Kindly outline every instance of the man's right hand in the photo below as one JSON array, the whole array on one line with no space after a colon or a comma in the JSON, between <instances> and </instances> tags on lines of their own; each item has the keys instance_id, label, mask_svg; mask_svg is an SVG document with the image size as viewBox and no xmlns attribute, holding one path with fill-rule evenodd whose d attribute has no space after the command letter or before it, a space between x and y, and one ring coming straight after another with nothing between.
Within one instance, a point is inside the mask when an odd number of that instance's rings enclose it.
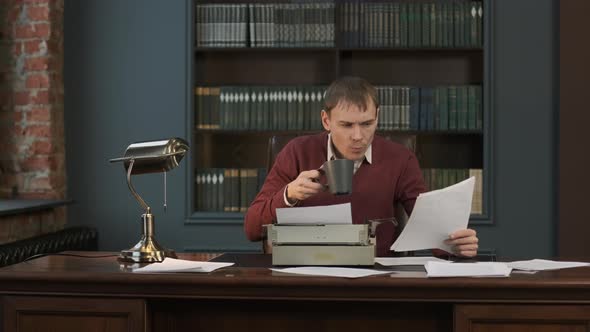
<instances>
[{"instance_id":1,"label":"man's right hand","mask_svg":"<svg viewBox=\"0 0 590 332\"><path fill-rule=\"evenodd\" d=\"M325 190L325 186L316 181L320 178L320 172L317 170L302 171L295 180L288 184L287 189L287 199L291 202L302 201L316 194Z\"/></svg>"}]
</instances>

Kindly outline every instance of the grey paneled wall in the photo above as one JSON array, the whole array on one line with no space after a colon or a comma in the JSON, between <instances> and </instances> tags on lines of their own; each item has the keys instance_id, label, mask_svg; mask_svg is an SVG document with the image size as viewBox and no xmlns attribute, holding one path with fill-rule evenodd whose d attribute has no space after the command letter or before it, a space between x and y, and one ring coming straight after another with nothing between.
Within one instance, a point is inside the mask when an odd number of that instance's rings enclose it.
<instances>
[{"instance_id":1,"label":"grey paneled wall","mask_svg":"<svg viewBox=\"0 0 590 332\"><path fill-rule=\"evenodd\" d=\"M188 0L161 1L157 0L66 0L65 5L65 96L68 190L69 196L77 202L69 208L69 224L95 225L99 230L100 250L118 250L135 244L139 239L141 210L127 189L123 167L119 164L109 164L107 159L122 155L127 145L135 141L176 136L189 138L186 128L188 86L190 78L188 59L190 50L187 41L187 20ZM163 194L163 179L161 174L150 174L134 177L136 188L152 207L156 218L156 238L164 245L180 250L185 247L197 247L202 244L209 247L219 244L226 246L257 247L247 242L239 226L226 231L227 227L185 227L185 188L189 166L185 160L180 167L168 173L168 211L165 215L162 208Z\"/></svg>"},{"instance_id":2,"label":"grey paneled wall","mask_svg":"<svg viewBox=\"0 0 590 332\"><path fill-rule=\"evenodd\" d=\"M493 131L494 195L494 225L477 227L482 240L481 247L495 247L501 255L515 257L552 256L555 249L554 233L556 213L556 113L557 83L555 50L557 46L555 34L556 28L555 4L553 0L494 0L493 5L494 24L492 57Z\"/></svg>"},{"instance_id":3,"label":"grey paneled wall","mask_svg":"<svg viewBox=\"0 0 590 332\"><path fill-rule=\"evenodd\" d=\"M107 160L123 153L126 146L133 141L174 136L189 138L186 122L190 89L190 66L188 0L161 1L155 0L65 0L65 94L67 167L69 195L77 203L69 209L69 224L88 224L98 227L101 250L118 250L132 245L138 240L140 209L127 190L122 165L110 165ZM484 248L497 248L502 255L548 257L554 253L555 179L555 103L556 97L554 0L495 0L493 4L495 19L493 62L494 129L493 153L495 169L494 186L494 225L477 226ZM167 215L162 212L162 175L143 175L136 178L137 189L155 209L158 239L164 244L179 250L187 248L214 250L255 250L258 246L245 241L240 224L185 226L189 164L184 162L182 166L169 174L169 207Z\"/></svg>"}]
</instances>

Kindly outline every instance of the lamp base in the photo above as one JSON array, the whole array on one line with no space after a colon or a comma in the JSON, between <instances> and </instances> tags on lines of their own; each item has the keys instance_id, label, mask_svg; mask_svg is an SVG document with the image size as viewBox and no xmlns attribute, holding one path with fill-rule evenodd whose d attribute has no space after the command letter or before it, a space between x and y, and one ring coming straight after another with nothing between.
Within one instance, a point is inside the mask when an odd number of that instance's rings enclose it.
<instances>
[{"instance_id":1,"label":"lamp base","mask_svg":"<svg viewBox=\"0 0 590 332\"><path fill-rule=\"evenodd\" d=\"M165 248L156 241L154 237L154 219L148 208L148 212L142 215L143 229L142 239L132 248L121 251L118 260L122 262L143 263L162 262L166 257L177 258L174 250Z\"/></svg>"},{"instance_id":2,"label":"lamp base","mask_svg":"<svg viewBox=\"0 0 590 332\"><path fill-rule=\"evenodd\" d=\"M118 258L119 261L124 262L143 263L162 262L166 257L177 258L177 256L174 250L160 247L156 249L156 248L142 244L141 240L137 245L132 248L126 250L122 250Z\"/></svg>"}]
</instances>

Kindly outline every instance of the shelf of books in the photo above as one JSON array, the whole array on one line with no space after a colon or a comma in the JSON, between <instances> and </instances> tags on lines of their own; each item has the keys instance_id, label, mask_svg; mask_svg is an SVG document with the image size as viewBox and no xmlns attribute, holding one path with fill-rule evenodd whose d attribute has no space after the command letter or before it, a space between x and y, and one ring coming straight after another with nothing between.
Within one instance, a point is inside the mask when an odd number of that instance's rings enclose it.
<instances>
[{"instance_id":1,"label":"shelf of books","mask_svg":"<svg viewBox=\"0 0 590 332\"><path fill-rule=\"evenodd\" d=\"M377 133L405 132L416 136L416 151L428 189L436 190L475 175L476 185L472 207L472 216L485 214L483 175L485 143L484 91L483 8L481 1L460 0L414 1L300 1L254 2L209 0L194 2L195 42L194 46L193 147L194 180L193 207L194 215L214 213L239 220L261 187L267 173L267 143L270 136L284 134L307 134L322 131L320 115L324 90L333 79L345 75L354 75L366 78L377 87L380 105Z\"/></svg>"}]
</instances>

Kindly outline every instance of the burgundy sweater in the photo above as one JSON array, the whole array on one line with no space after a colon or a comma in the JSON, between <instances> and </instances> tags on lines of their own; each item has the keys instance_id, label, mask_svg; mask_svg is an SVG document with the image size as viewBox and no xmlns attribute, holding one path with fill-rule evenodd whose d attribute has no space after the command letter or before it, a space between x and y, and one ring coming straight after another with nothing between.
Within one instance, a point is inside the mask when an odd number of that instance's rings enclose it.
<instances>
[{"instance_id":1,"label":"burgundy sweater","mask_svg":"<svg viewBox=\"0 0 590 332\"><path fill-rule=\"evenodd\" d=\"M327 190L298 203L297 207L331 205L351 202L353 224L363 224L369 219L394 217L394 202L401 202L409 216L411 212L417 196L426 190L423 178L415 155L403 146L375 135L372 145L372 161L370 165L365 159L353 177L353 191L351 195L335 196ZM286 185L298 177L300 172L319 168L326 161L328 132L318 134L298 137L290 141L277 156L275 163L270 171L262 188L249 208L245 217L245 233L250 240L257 241L262 239L262 225L276 222L276 208L287 208L283 196ZM394 241L395 227L380 226L377 233L377 256L389 255L389 248ZM320 180L325 184L325 179Z\"/></svg>"}]
</instances>

